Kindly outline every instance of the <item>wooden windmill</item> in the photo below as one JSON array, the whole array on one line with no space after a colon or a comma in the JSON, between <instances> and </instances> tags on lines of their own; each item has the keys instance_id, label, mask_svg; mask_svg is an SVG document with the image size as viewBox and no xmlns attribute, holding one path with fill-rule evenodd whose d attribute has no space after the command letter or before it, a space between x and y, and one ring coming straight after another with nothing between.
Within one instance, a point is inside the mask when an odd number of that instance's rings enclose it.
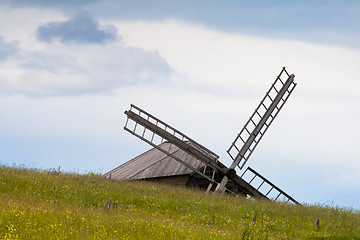
<instances>
[{"instance_id":1,"label":"wooden windmill","mask_svg":"<svg viewBox=\"0 0 360 240\"><path fill-rule=\"evenodd\" d=\"M294 82L294 75L287 72L284 67L256 109L232 143L227 151L233 162L230 167L227 167L219 161L219 156L213 152L186 135L135 105L131 105L130 109L125 112L127 119L124 129L152 146L167 156L181 164L195 173L201 180L207 184L206 191L213 191L218 194L226 192L251 196L251 197L278 200L299 204L298 202L253 169L249 167L244 171L244 167L254 150L296 86ZM188 158L195 159L202 167L200 168L195 166ZM238 168L242 174L238 175L235 169ZM179 155L179 149L187 156ZM107 175L111 177L111 172Z\"/></svg>"}]
</instances>

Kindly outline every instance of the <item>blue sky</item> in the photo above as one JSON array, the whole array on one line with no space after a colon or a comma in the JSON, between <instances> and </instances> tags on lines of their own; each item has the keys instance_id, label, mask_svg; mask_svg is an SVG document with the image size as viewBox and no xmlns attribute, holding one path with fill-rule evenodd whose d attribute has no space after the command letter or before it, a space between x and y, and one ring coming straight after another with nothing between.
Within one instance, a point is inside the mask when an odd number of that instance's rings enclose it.
<instances>
[{"instance_id":1,"label":"blue sky","mask_svg":"<svg viewBox=\"0 0 360 240\"><path fill-rule=\"evenodd\" d=\"M146 144L126 133L122 128L125 122L124 111L133 103L162 119L217 153L225 164L231 164L225 151L247 120L284 65L295 77L298 86L248 162L251 166L301 202L310 203L330 203L344 207L360 208L360 193L354 190L360 187L360 167L358 142L360 113L359 107L360 17L360 3L354 1L131 1L0 1L0 21L4 23L0 27L0 162L11 166L15 164L47 169L60 167L66 170L83 172L95 170L106 172L150 148Z\"/></svg>"}]
</instances>

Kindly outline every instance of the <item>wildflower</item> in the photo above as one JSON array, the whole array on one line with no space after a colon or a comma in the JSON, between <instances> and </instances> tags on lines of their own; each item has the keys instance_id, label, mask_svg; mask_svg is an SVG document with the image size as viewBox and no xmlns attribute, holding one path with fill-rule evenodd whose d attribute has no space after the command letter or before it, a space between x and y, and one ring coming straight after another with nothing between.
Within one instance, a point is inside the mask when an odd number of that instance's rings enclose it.
<instances>
[{"instance_id":1,"label":"wildflower","mask_svg":"<svg viewBox=\"0 0 360 240\"><path fill-rule=\"evenodd\" d=\"M257 223L256 222L256 215L253 219L253 224Z\"/></svg>"},{"instance_id":2,"label":"wildflower","mask_svg":"<svg viewBox=\"0 0 360 240\"><path fill-rule=\"evenodd\" d=\"M316 223L316 225L319 229L320 227L320 220L318 219Z\"/></svg>"}]
</instances>

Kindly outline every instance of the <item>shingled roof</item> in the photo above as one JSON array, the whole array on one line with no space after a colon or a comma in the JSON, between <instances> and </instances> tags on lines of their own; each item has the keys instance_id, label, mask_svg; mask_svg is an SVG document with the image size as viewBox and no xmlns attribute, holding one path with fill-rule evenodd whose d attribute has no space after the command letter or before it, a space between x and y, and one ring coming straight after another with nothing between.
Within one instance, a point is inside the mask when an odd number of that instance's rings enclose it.
<instances>
[{"instance_id":1,"label":"shingled roof","mask_svg":"<svg viewBox=\"0 0 360 240\"><path fill-rule=\"evenodd\" d=\"M163 177L183 175L190 175L195 172L184 165L156 148L153 148L110 171L103 175L106 178L117 179L121 179L136 180ZM166 150L178 158L187 163L196 169L202 169L205 165L200 161L174 145L167 142L165 142L157 146Z\"/></svg>"}]
</instances>

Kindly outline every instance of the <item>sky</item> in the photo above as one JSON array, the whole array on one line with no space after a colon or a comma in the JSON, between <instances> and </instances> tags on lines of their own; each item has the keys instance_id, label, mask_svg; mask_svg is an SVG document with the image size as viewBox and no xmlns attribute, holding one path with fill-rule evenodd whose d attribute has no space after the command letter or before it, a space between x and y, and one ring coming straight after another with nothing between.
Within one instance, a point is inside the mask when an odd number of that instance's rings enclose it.
<instances>
[{"instance_id":1,"label":"sky","mask_svg":"<svg viewBox=\"0 0 360 240\"><path fill-rule=\"evenodd\" d=\"M83 173L92 171L105 173L147 150L151 147L123 130L126 119L124 111L134 104L153 114L218 154L221 162L228 166L232 163L226 151L261 100L283 67L295 75L296 88L247 163L302 204L326 204L339 207L360 209L360 149L358 144L360 112L360 67L360 3L356 1L214 1L140 1L91 0L67 1L26 0L0 1L0 164L11 166L23 166L44 169L60 169Z\"/></svg>"}]
</instances>

